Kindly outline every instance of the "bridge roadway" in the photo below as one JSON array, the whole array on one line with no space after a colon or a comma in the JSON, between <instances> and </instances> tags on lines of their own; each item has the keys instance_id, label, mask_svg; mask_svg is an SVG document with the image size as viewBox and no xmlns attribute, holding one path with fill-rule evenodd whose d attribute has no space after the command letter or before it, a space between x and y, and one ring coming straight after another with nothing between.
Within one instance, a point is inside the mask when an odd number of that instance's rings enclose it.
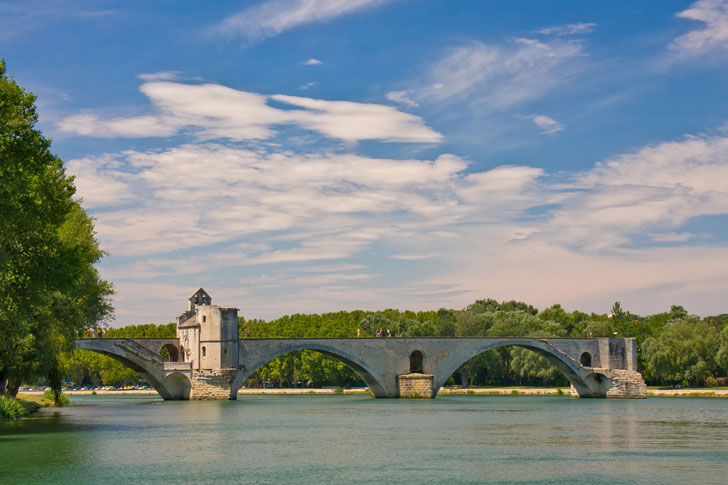
<instances>
[{"instance_id":1,"label":"bridge roadway","mask_svg":"<svg viewBox=\"0 0 728 485\"><path fill-rule=\"evenodd\" d=\"M330 356L347 364L367 383L374 397L401 397L403 379L413 376L430 380L431 391L422 393L433 398L447 378L469 359L483 352L503 346L519 346L533 351L544 357L563 373L573 386L572 392L581 397L644 397L646 390L641 376L636 370L636 346L633 338L600 338L578 339L508 337L489 338L481 337L444 337L440 338L316 338L243 339L238 342L238 354L232 367L201 369L199 362L185 362L179 339L85 339L76 341L76 348L96 351L115 359L136 371L166 399L236 399L238 390L249 376L259 368L279 356L298 350L314 350ZM165 348L173 361L161 358L160 351Z\"/></svg>"}]
</instances>

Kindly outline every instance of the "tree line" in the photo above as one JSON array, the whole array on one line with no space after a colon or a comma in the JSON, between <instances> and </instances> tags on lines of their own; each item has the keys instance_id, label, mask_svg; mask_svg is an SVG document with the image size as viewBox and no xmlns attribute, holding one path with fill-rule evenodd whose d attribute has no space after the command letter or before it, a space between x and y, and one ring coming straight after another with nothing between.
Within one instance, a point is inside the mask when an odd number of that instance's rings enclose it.
<instances>
[{"instance_id":1,"label":"tree line","mask_svg":"<svg viewBox=\"0 0 728 485\"><path fill-rule=\"evenodd\" d=\"M374 337L377 329L389 330L393 337L476 336L498 337L509 336L538 337L633 337L637 340L639 368L648 383L657 385L678 384L692 387L717 385L720 377L728 375L728 314L703 318L690 314L681 306L675 305L668 311L644 317L623 310L619 302L615 303L610 314L567 312L558 304L542 310L523 302L486 299L477 301L462 310L444 309L414 312L391 309L377 312L356 310L319 314L293 314L268 321L259 319L239 320L240 338L248 329L251 338L331 338ZM569 385L564 376L544 358L527 349L511 346L491 350L473 358L451 377L449 384L468 386L473 385ZM342 362L318 352L304 350L282 355L256 371L248 381L248 386L305 387L365 385L360 377ZM109 358L87 351L76 351L64 355L63 361L67 378L76 383L100 385L124 385L136 382L136 374ZM135 325L107 331L106 337L175 337L175 323L164 325Z\"/></svg>"}]
</instances>

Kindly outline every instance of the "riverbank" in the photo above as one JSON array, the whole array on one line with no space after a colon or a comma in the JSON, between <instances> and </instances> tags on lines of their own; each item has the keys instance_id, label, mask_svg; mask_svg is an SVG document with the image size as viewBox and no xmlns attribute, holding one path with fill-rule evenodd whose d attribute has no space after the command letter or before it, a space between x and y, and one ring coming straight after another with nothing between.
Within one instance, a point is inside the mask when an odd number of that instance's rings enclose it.
<instances>
[{"instance_id":1,"label":"riverbank","mask_svg":"<svg viewBox=\"0 0 728 485\"><path fill-rule=\"evenodd\" d=\"M557 395L570 395L569 387L551 388L516 387L492 388L472 388L466 389L451 387L453 388L442 388L437 395L511 395L534 396ZM330 388L243 388L239 390L238 395L319 395L342 394L370 394L367 388L344 389ZM678 397L723 397L728 398L728 389L699 388L677 389L648 388L647 397L663 396ZM64 394L71 395L157 395L157 391L150 390L90 390L64 391ZM30 391L22 393L22 396L42 396L44 391Z\"/></svg>"}]
</instances>

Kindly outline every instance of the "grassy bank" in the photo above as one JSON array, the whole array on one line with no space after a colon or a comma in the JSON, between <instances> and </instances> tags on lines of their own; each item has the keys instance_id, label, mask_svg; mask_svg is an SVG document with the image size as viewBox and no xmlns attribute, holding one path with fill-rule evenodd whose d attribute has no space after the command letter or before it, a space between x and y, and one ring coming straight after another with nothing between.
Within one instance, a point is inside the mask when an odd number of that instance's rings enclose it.
<instances>
[{"instance_id":1,"label":"grassy bank","mask_svg":"<svg viewBox=\"0 0 728 485\"><path fill-rule=\"evenodd\" d=\"M18 419L32 414L45 407L51 407L55 406L53 399L46 396L19 393L17 398L4 397L0 397L0 419ZM67 396L64 402L68 402Z\"/></svg>"}]
</instances>

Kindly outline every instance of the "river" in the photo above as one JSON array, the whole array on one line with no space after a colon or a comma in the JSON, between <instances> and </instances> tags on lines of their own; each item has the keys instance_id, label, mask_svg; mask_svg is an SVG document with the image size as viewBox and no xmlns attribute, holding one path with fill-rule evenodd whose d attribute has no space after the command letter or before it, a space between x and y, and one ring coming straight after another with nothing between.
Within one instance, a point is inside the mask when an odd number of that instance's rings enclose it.
<instances>
[{"instance_id":1,"label":"river","mask_svg":"<svg viewBox=\"0 0 728 485\"><path fill-rule=\"evenodd\" d=\"M213 402L165 402L151 397L77 396L71 401L82 406L43 410L31 418L15 422L0 422L0 481L4 483L458 483L726 483L728 475L728 398L649 398L645 400L574 399L564 396L442 396L432 400L372 399L364 395L335 395L326 397L246 396L237 401Z\"/></svg>"}]
</instances>

